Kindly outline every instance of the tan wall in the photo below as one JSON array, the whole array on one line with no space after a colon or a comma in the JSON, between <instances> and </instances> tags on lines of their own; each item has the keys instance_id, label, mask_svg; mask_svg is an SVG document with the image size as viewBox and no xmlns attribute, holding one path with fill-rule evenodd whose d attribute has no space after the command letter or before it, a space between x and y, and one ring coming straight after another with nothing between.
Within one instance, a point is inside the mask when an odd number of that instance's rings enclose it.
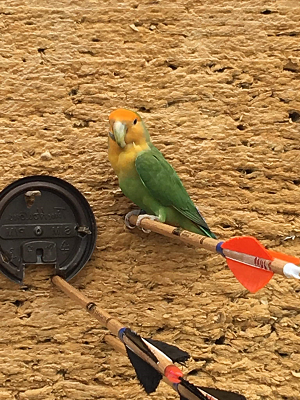
<instances>
[{"instance_id":1,"label":"tan wall","mask_svg":"<svg viewBox=\"0 0 300 400\"><path fill-rule=\"evenodd\" d=\"M107 1L1 0L0 5L0 120L1 188L21 177L33 174L49 174L66 179L84 193L96 215L99 233L93 259L71 283L122 321L141 333L179 345L194 356L185 370L193 373L188 377L194 383L238 390L250 400L300 399L300 287L298 282L275 277L260 293L251 296L233 277L221 257L179 245L155 235L125 230L123 216L133 205L119 192L116 178L107 160L108 113L119 106L139 111L147 123L154 142L176 169L194 200L198 204L210 227L219 237L228 238L235 235L254 235L266 245L295 255L300 254L300 79L300 6L298 0L249 0ZM103 340L104 330L82 310L51 285L51 268L28 268L23 289L0 275L0 400L35 400L146 399L126 358L118 355ZM179 398L168 386L162 383L152 400ZM214 342L225 335L224 345ZM296 240L284 240L295 234Z\"/></svg>"}]
</instances>

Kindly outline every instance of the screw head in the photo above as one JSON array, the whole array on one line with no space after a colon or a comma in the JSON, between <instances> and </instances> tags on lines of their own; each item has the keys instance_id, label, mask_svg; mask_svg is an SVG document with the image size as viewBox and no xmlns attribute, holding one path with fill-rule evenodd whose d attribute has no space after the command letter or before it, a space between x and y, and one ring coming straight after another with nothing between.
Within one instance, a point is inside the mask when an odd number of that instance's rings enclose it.
<instances>
[{"instance_id":1,"label":"screw head","mask_svg":"<svg viewBox=\"0 0 300 400\"><path fill-rule=\"evenodd\" d=\"M41 226L36 226L34 229L35 236L36 235L38 236L42 235L43 231Z\"/></svg>"}]
</instances>

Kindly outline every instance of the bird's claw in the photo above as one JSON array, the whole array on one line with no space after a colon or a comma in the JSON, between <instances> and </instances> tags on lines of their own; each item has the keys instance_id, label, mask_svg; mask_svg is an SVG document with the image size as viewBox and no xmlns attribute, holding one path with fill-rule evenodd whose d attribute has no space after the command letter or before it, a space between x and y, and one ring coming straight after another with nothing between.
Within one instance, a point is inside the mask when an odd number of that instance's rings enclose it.
<instances>
[{"instance_id":1,"label":"bird's claw","mask_svg":"<svg viewBox=\"0 0 300 400\"><path fill-rule=\"evenodd\" d=\"M160 220L157 216L146 214L142 214L144 215L139 215L136 222L136 226L141 229L145 233L149 233L152 231L147 229L141 227L141 221L144 219L149 219L155 221L160 221Z\"/></svg>"},{"instance_id":2,"label":"bird's claw","mask_svg":"<svg viewBox=\"0 0 300 400\"><path fill-rule=\"evenodd\" d=\"M130 229L135 229L133 228L137 227L143 231L145 233L150 233L151 231L142 227L141 226L141 221L146 218L147 219L153 220L156 221L160 221L158 217L157 217L153 215L145 214L142 213L146 213L142 210L132 210L125 215L125 223L126 227ZM130 222L130 217L133 215L137 216L137 220L135 225L132 225Z\"/></svg>"},{"instance_id":3,"label":"bird's claw","mask_svg":"<svg viewBox=\"0 0 300 400\"><path fill-rule=\"evenodd\" d=\"M137 225L132 225L130 222L130 217L133 215L138 216L138 218L141 212L141 210L133 210L129 212L125 215L125 223L126 227L130 229L134 229L136 226Z\"/></svg>"}]
</instances>

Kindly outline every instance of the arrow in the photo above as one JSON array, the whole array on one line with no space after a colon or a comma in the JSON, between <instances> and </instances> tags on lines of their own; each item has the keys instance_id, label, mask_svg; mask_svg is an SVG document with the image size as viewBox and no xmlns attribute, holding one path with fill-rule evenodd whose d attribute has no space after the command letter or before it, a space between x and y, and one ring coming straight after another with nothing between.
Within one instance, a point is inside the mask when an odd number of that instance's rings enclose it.
<instances>
[{"instance_id":1,"label":"arrow","mask_svg":"<svg viewBox=\"0 0 300 400\"><path fill-rule=\"evenodd\" d=\"M83 307L105 327L110 331L112 335L106 335L107 342L113 345L117 350L127 354L135 370L140 383L148 394L154 392L162 379L178 392L181 400L245 400L245 397L215 397L207 392L202 388L198 388L183 378L183 373L173 362L185 362L190 357L189 354L172 345L152 339L145 339L130 329L126 327L115 318L100 308L93 302L83 294L72 286L59 276L54 276L51 281L73 300ZM220 393L225 393L230 395L231 392L220 391Z\"/></svg>"},{"instance_id":2,"label":"arrow","mask_svg":"<svg viewBox=\"0 0 300 400\"><path fill-rule=\"evenodd\" d=\"M300 259L296 257L266 249L258 240L253 237L247 236L233 238L224 242L194 233L156 221L145 218L141 220L140 225L143 228L180 241L189 244L220 254L225 257L228 266L242 285L251 292L255 293L266 285L275 273L279 274L288 278L293 278L300 279L300 266L298 266ZM129 220L132 225L136 225L137 216L132 215Z\"/></svg>"},{"instance_id":3,"label":"arrow","mask_svg":"<svg viewBox=\"0 0 300 400\"><path fill-rule=\"evenodd\" d=\"M166 377L162 377L163 381L177 391L180 396L180 400L188 400L186 399L198 400L246 400L245 396L232 392L213 388L203 387L198 387L189 382L183 379L180 386L172 383ZM126 348L117 338L113 336L108 334L104 338L106 342L110 345L117 351L125 355L127 355Z\"/></svg>"}]
</instances>

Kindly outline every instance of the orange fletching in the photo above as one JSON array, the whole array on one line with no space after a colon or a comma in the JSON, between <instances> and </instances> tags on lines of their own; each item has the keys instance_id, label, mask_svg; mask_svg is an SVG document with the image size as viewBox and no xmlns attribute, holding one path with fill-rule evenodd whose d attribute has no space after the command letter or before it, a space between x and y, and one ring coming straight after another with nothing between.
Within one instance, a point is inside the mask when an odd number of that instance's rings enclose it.
<instances>
[{"instance_id":1,"label":"orange fletching","mask_svg":"<svg viewBox=\"0 0 300 400\"><path fill-rule=\"evenodd\" d=\"M279 252L272 250L268 250L269 254L274 258L275 258L292 263L298 265L300 264L300 259L297 257L289 255Z\"/></svg>"},{"instance_id":2,"label":"orange fletching","mask_svg":"<svg viewBox=\"0 0 300 400\"><path fill-rule=\"evenodd\" d=\"M241 284L248 290L253 293L255 293L266 285L272 277L274 273L263 269L253 267L238 261L227 258L226 259L228 266ZM237 237L228 240L222 244L222 248L258 257L269 260L273 260L272 256L267 249L264 248L258 240L253 237Z\"/></svg>"}]
</instances>

